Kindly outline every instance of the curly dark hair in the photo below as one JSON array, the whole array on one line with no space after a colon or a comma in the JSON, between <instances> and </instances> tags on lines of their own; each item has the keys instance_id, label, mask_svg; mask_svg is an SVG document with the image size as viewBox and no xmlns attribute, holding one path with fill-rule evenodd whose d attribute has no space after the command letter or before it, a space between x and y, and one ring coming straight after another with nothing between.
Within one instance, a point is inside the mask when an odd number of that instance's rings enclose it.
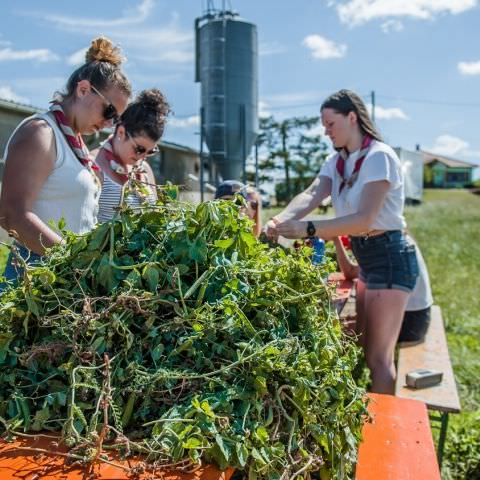
<instances>
[{"instance_id":1,"label":"curly dark hair","mask_svg":"<svg viewBox=\"0 0 480 480\"><path fill-rule=\"evenodd\" d=\"M121 116L119 125L123 125L127 132L133 136L145 135L154 141L158 141L163 134L166 122L166 118L171 111L165 96L160 90L153 88L139 93L135 99L127 108Z\"/></svg>"},{"instance_id":2,"label":"curly dark hair","mask_svg":"<svg viewBox=\"0 0 480 480\"><path fill-rule=\"evenodd\" d=\"M354 92L346 89L342 89L329 96L322 104L320 109L321 111L326 108L330 108L346 116L352 111L356 113L359 127L363 134L367 134L378 141L382 141L382 137L374 125L370 117L366 107L361 98Z\"/></svg>"}]
</instances>

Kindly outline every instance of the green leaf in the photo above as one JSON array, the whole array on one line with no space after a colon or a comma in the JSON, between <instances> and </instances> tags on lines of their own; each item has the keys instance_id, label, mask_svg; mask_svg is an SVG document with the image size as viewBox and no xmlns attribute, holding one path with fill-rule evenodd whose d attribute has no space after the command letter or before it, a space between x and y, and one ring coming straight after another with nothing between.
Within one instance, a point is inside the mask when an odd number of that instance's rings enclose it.
<instances>
[{"instance_id":1,"label":"green leaf","mask_svg":"<svg viewBox=\"0 0 480 480\"><path fill-rule=\"evenodd\" d=\"M143 278L146 280L149 291L154 292L156 291L159 282L160 274L158 267L156 265L148 264L144 269L143 274Z\"/></svg>"},{"instance_id":2,"label":"green leaf","mask_svg":"<svg viewBox=\"0 0 480 480\"><path fill-rule=\"evenodd\" d=\"M234 242L234 238L227 238L229 239L217 240L214 243L215 247L219 248L223 250L227 250Z\"/></svg>"},{"instance_id":3,"label":"green leaf","mask_svg":"<svg viewBox=\"0 0 480 480\"><path fill-rule=\"evenodd\" d=\"M248 458L248 450L244 443L240 443L239 442L235 443L235 451L239 466L243 468L247 464Z\"/></svg>"},{"instance_id":4,"label":"green leaf","mask_svg":"<svg viewBox=\"0 0 480 480\"><path fill-rule=\"evenodd\" d=\"M256 429L255 434L255 436L262 444L266 444L267 443L269 439L269 435L267 431L264 426L260 426Z\"/></svg>"},{"instance_id":5,"label":"green leaf","mask_svg":"<svg viewBox=\"0 0 480 480\"><path fill-rule=\"evenodd\" d=\"M200 263L204 262L206 258L208 249L207 248L207 244L205 238L202 236L198 236L195 240L189 247L189 255L191 259Z\"/></svg>"},{"instance_id":6,"label":"green leaf","mask_svg":"<svg viewBox=\"0 0 480 480\"><path fill-rule=\"evenodd\" d=\"M182 443L183 448L188 449L194 449L198 448L202 446L202 441L199 439L195 437L189 437L187 441Z\"/></svg>"},{"instance_id":7,"label":"green leaf","mask_svg":"<svg viewBox=\"0 0 480 480\"><path fill-rule=\"evenodd\" d=\"M162 344L158 344L150 353L152 358L154 362L157 362L161 357L165 349L164 345Z\"/></svg>"},{"instance_id":8,"label":"green leaf","mask_svg":"<svg viewBox=\"0 0 480 480\"><path fill-rule=\"evenodd\" d=\"M115 271L110 263L108 254L105 253L102 257L99 264L97 268L96 278L97 282L101 285L108 291L112 290L117 286L118 282L115 276Z\"/></svg>"},{"instance_id":9,"label":"green leaf","mask_svg":"<svg viewBox=\"0 0 480 480\"><path fill-rule=\"evenodd\" d=\"M87 249L91 251L95 250L99 250L104 243L110 230L111 224L108 222L102 223L98 225L96 229L92 232L90 237Z\"/></svg>"}]
</instances>

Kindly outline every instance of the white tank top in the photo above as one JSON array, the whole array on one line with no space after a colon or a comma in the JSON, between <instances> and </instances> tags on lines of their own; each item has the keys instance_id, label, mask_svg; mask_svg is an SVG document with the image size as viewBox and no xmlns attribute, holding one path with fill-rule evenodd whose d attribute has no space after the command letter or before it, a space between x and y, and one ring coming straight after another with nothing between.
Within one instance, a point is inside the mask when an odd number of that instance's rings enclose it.
<instances>
[{"instance_id":1,"label":"white tank top","mask_svg":"<svg viewBox=\"0 0 480 480\"><path fill-rule=\"evenodd\" d=\"M21 126L33 119L40 119L46 121L53 130L56 144L56 157L54 167L41 189L32 208L33 212L46 224L52 220L57 223L62 217L65 221L67 229L78 234L82 234L91 230L97 222L98 206L98 201L100 194L100 187L88 169L83 166L73 152L63 134L57 125L56 121L50 113L46 113L36 114L22 121L17 127L9 139L5 151L5 158L7 158L9 144L13 136Z\"/></svg>"},{"instance_id":2,"label":"white tank top","mask_svg":"<svg viewBox=\"0 0 480 480\"><path fill-rule=\"evenodd\" d=\"M102 190L99 201L98 221L101 223L111 220L115 215L120 204L123 186L117 183L104 173ZM151 203L155 203L155 197L153 193L151 193L145 198L138 195L133 192L128 195L125 199L125 203L130 207L136 210L141 208L142 204L146 202Z\"/></svg>"}]
</instances>

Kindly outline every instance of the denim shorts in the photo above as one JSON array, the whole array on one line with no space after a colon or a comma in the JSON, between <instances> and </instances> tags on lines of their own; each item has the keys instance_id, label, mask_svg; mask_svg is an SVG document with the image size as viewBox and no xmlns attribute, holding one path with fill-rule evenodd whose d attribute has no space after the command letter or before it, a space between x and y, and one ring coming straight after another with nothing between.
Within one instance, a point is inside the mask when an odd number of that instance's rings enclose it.
<instances>
[{"instance_id":1,"label":"denim shorts","mask_svg":"<svg viewBox=\"0 0 480 480\"><path fill-rule=\"evenodd\" d=\"M391 230L379 235L369 237L351 236L352 250L357 260L360 271L359 277L366 285L367 289L396 289L410 292L414 289L419 270L414 245L407 242L406 237L401 230Z\"/></svg>"},{"instance_id":2,"label":"denim shorts","mask_svg":"<svg viewBox=\"0 0 480 480\"><path fill-rule=\"evenodd\" d=\"M15 259L15 255L10 251L6 264L5 271L3 272L4 282L0 282L0 293L7 288L9 284L13 286L17 284L19 278L23 277L24 268ZM40 262L43 257L29 250L21 244L15 243L18 253L25 261L29 265L34 265Z\"/></svg>"}]
</instances>

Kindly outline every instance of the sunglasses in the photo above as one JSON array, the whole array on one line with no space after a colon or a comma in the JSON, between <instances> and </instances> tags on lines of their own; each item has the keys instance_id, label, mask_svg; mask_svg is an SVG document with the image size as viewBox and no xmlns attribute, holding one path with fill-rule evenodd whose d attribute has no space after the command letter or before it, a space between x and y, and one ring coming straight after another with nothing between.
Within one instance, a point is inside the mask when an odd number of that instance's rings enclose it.
<instances>
[{"instance_id":1,"label":"sunglasses","mask_svg":"<svg viewBox=\"0 0 480 480\"><path fill-rule=\"evenodd\" d=\"M128 137L133 144L134 146L134 151L136 155L141 156L139 155L144 155L147 157L157 154L159 151L159 149L157 145L153 148L151 150L147 150L144 146L140 145L137 144L130 133L126 131Z\"/></svg>"},{"instance_id":2,"label":"sunglasses","mask_svg":"<svg viewBox=\"0 0 480 480\"><path fill-rule=\"evenodd\" d=\"M92 90L104 100L107 105L104 107L103 116L105 120L113 120L113 123L118 123L119 119L119 116L116 107L98 90L95 86L91 84L91 86Z\"/></svg>"}]
</instances>

